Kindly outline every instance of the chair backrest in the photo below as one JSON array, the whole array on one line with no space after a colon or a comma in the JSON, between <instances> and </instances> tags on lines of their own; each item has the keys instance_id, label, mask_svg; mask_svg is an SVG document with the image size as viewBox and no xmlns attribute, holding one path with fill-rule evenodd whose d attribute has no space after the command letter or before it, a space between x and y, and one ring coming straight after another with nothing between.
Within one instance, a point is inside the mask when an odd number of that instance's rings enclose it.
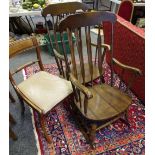
<instances>
[{"instance_id":1,"label":"chair backrest","mask_svg":"<svg viewBox=\"0 0 155 155\"><path fill-rule=\"evenodd\" d=\"M133 2L130 0L124 0L120 3L117 14L126 20L130 22L132 18L134 7Z\"/></svg>"},{"instance_id":2,"label":"chair backrest","mask_svg":"<svg viewBox=\"0 0 155 155\"><path fill-rule=\"evenodd\" d=\"M23 65L22 63L21 66L16 69L14 69L14 71L9 70L9 77L10 81L14 87L15 88L17 88L16 83L14 79L14 75L19 72L26 67L30 66L36 63L38 63L40 68L40 70L42 70L43 72L44 68L42 62L40 53L40 49L37 42L37 39L33 36L34 37L30 37L23 39L18 40L10 43L9 46L9 59L13 58L24 52L29 52L31 51L32 53L32 50L29 49L33 49L36 53L36 59L34 61L28 62L25 61ZM18 91L18 90L19 89L15 90ZM37 50L34 50L35 49Z\"/></svg>"},{"instance_id":3,"label":"chair backrest","mask_svg":"<svg viewBox=\"0 0 155 155\"><path fill-rule=\"evenodd\" d=\"M92 48L91 40L93 39L91 34L90 33L90 28L93 26L97 25L99 26L99 30L97 38L98 50L98 67L97 65L100 74L101 80L102 82L102 63L104 58L105 52L101 48L102 41L100 24L105 21L108 21L112 23L112 27L116 20L116 15L112 13L108 12L83 12L85 13L81 13L69 16L60 22L59 27L59 31L62 33L67 30L67 32L69 40L69 44L71 52L71 61L73 69L73 74L78 80L78 76L77 65L80 64L81 75L82 75L83 84L85 84L85 72L90 72L89 73L91 78L91 83L94 79L93 78L93 54L95 54L95 48ZM85 68L84 63L88 62L89 69L86 71ZM75 35L75 44L73 43L72 36L73 32ZM79 60L77 61L76 52L76 50L79 56ZM84 42L85 40L86 44L86 49L83 48ZM84 55L85 53L87 57L85 60ZM64 45L64 40L63 43ZM65 47L64 50L65 52Z\"/></svg>"},{"instance_id":4,"label":"chair backrest","mask_svg":"<svg viewBox=\"0 0 155 155\"><path fill-rule=\"evenodd\" d=\"M63 18L71 14L75 14L77 10L78 11L84 11L84 12L88 10L89 10L89 8L86 4L78 2L64 2L66 3L62 3L50 4L41 11L42 15L45 19L46 24L47 28L48 31L49 28L47 22L47 15L51 15L52 17L53 30L54 29L58 28L57 27L58 22Z\"/></svg>"},{"instance_id":5,"label":"chair backrest","mask_svg":"<svg viewBox=\"0 0 155 155\"><path fill-rule=\"evenodd\" d=\"M62 65L57 56L57 55L62 53L62 52L59 45L61 45L62 36L60 36L60 38L59 42L57 42L59 37L57 36L59 36L58 32L59 32L58 28L58 24L60 20L61 20L67 16L71 14L75 14L78 10L78 12L82 11L84 12L89 10L89 8L86 4L78 2L64 2L66 3L61 3L51 4L47 6L47 7L42 10L42 16L44 17L49 39L51 48L52 51L51 51L54 56L55 60L57 64L60 75L63 75L63 69ZM52 21L53 31L50 32L50 29L47 20L50 18L52 18ZM68 63L67 65L68 60L65 61L66 65L66 69L68 65ZM63 53L64 56L67 53ZM67 58L67 56L64 57ZM55 50L56 48L56 52Z\"/></svg>"}]
</instances>

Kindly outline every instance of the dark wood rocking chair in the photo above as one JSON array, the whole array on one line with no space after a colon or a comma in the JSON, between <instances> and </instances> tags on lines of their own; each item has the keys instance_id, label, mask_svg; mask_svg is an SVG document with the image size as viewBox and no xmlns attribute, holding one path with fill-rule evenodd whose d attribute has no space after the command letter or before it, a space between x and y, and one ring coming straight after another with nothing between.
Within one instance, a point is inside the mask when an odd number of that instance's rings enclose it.
<instances>
[{"instance_id":1,"label":"dark wood rocking chair","mask_svg":"<svg viewBox=\"0 0 155 155\"><path fill-rule=\"evenodd\" d=\"M114 24L116 20L115 14L108 12L84 12L86 13L77 14L68 16L68 17L60 22L59 27L59 31L62 33L67 30L71 52L71 61L73 68L73 72L70 72L70 80L72 84L74 93L74 101L71 105L71 109L77 118L77 124L79 121L81 125L82 123L83 128L81 128L82 131L87 140L90 142L91 146L93 146L96 131L112 123L118 119L123 115L125 115L125 123L129 125L127 119L127 112L132 100L130 96L129 96L124 92L120 91L119 88L115 88L112 83L113 78L113 71L114 65L123 69L123 71L128 71L132 72L134 76L140 75L141 71L139 69L125 65L121 63L114 58L112 58L111 73L112 71L111 78L111 85L105 84L103 78L103 72L102 65L104 60L104 56L106 51L101 49L102 39L101 41L100 28L99 31L97 40L98 46L98 62L96 66L98 69L100 75L98 84L93 83L94 78L93 75L94 70L93 68L92 53L91 42L90 27L98 24L99 26L103 21L108 21ZM85 39L81 35L82 28L84 28L86 44L87 45L86 49L87 49L89 69L85 68L84 64L83 53L83 49L82 39ZM81 70L81 73L83 81L81 84L81 79L79 79L77 68L77 62L75 58L75 49L77 47L78 51ZM86 76L85 71L89 73L91 78L90 85L87 85L85 81ZM76 47L73 43L71 36L74 31L76 38ZM102 122L98 127L97 122ZM111 51L113 54L113 47L111 46ZM132 77L129 85L132 83L133 79ZM85 122L89 120L89 124ZM79 120L78 116L81 116Z\"/></svg>"}]
</instances>

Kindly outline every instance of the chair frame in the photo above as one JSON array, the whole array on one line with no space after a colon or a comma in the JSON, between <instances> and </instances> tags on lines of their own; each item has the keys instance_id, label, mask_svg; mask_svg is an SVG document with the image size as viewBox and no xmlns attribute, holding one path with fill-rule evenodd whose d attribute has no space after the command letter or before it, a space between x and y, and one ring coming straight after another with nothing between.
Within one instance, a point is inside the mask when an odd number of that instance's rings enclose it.
<instances>
[{"instance_id":1,"label":"chair frame","mask_svg":"<svg viewBox=\"0 0 155 155\"><path fill-rule=\"evenodd\" d=\"M79 123L84 128L80 128L85 137L91 145L93 147L94 145L95 133L102 128L114 122L119 119L122 115L125 115L125 120L120 119L129 126L129 124L127 121L127 112L128 106L118 112L117 115L109 117L107 120L101 118L97 120L92 117L91 116L88 110L89 104L89 100L93 98L94 97L88 86L84 83L81 83L78 78L76 68L76 62L74 52L74 48L73 43L71 39L71 35L72 31L74 31L78 41L77 40L77 45L81 46L80 29L81 27L85 27L86 37L88 52L88 59L92 59L91 43L90 32L90 26L92 26L98 24L98 25L105 21L108 21L112 23L112 44L110 49L111 49L112 56L111 61L111 88L113 85L113 79L114 65L116 65L122 68L122 74L124 74L124 70L131 71L133 74L133 76L129 82L129 86L126 91L130 88L130 86L133 82L133 80L136 76L141 75L141 71L138 69L121 63L113 57L113 25L116 21L116 15L112 13L108 12L86 12L81 14L71 15L69 16L65 19L60 22L59 26L59 30L61 33L66 30L68 34L70 47L71 49L71 62L73 66L73 70L74 72L69 74L70 76L70 80L72 83L74 95L74 101L71 105L71 110L75 115L77 119L77 123ZM102 68L102 64L104 59L105 53L105 52L101 53L101 39L100 30L101 28L99 26L98 41L98 66L100 74L99 80L100 80L99 86L100 84L104 85ZM89 63L90 74L92 75L92 63L93 62ZM97 124L93 122L97 122L101 121L103 123L101 126L97 126ZM81 53L81 56L79 57L83 57L82 56L82 47L79 47L79 53ZM89 126L84 121L88 120L92 122ZM91 86L89 87L94 87L93 80L95 79L91 79ZM81 114L83 118L78 119L78 114ZM83 62L82 62L81 62L81 68L83 68L83 64ZM127 102L131 101L130 100L129 98ZM82 58L80 58L81 61L83 60L82 59ZM80 95L83 94L83 96ZM83 19L82 21L80 20Z\"/></svg>"},{"instance_id":2,"label":"chair frame","mask_svg":"<svg viewBox=\"0 0 155 155\"><path fill-rule=\"evenodd\" d=\"M37 39L33 36L30 37L18 40L9 44L9 59L10 59L19 54L23 52L29 52L29 49L36 49L37 60L29 62L23 65L16 69L17 70L11 71L9 69L9 77L10 81L13 86L21 104L21 112L22 116L24 116L25 106L24 107L24 102L25 102L33 109L39 114L40 119L41 123L41 128L42 126L43 132L45 137L48 142L48 143L52 143L52 139L51 138L48 134L48 132L45 126L45 119L46 115L50 112L47 112L45 115L42 110L29 100L19 89L13 77L15 74L19 72L26 67L30 66L34 64L38 63L39 67L40 67L40 71L44 71L45 70L42 62L40 53L41 51L38 44Z\"/></svg>"}]
</instances>

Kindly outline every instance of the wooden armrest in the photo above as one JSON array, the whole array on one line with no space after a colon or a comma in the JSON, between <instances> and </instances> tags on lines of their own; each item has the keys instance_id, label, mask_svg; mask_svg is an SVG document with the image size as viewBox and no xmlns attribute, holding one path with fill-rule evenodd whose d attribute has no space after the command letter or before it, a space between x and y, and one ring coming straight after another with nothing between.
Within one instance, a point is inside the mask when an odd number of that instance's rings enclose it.
<instances>
[{"instance_id":1,"label":"wooden armrest","mask_svg":"<svg viewBox=\"0 0 155 155\"><path fill-rule=\"evenodd\" d=\"M134 81L134 80L137 76L138 75L142 75L142 73L140 69L126 65L118 61L117 59L113 58L112 57L112 62L122 68L122 76L123 78L124 70L127 70L133 73L131 77L127 79L129 80L126 81L129 81L125 84L127 84L127 86L125 91L127 92L131 87ZM122 80L119 85L120 88L121 86Z\"/></svg>"},{"instance_id":2,"label":"wooden armrest","mask_svg":"<svg viewBox=\"0 0 155 155\"><path fill-rule=\"evenodd\" d=\"M106 44L101 44L102 49L103 48L107 48L105 49L110 50L110 45ZM91 43L91 45L97 47L97 44L93 43Z\"/></svg>"},{"instance_id":3,"label":"wooden armrest","mask_svg":"<svg viewBox=\"0 0 155 155\"><path fill-rule=\"evenodd\" d=\"M79 89L84 95L87 95L85 96L89 99L93 97L92 93L90 92L88 88L81 84L75 77L72 73L68 74L70 75L70 79L73 85Z\"/></svg>"},{"instance_id":4,"label":"wooden armrest","mask_svg":"<svg viewBox=\"0 0 155 155\"><path fill-rule=\"evenodd\" d=\"M124 69L131 71L134 71L132 72L139 74L137 75L142 75L142 73L140 69L126 65L118 61L117 59L113 58L112 57L113 63L114 63L123 68Z\"/></svg>"},{"instance_id":5,"label":"wooden armrest","mask_svg":"<svg viewBox=\"0 0 155 155\"><path fill-rule=\"evenodd\" d=\"M32 61L25 64L21 66L11 73L13 76L16 72L17 73L23 69L36 63L40 61L38 60L34 61Z\"/></svg>"}]
</instances>

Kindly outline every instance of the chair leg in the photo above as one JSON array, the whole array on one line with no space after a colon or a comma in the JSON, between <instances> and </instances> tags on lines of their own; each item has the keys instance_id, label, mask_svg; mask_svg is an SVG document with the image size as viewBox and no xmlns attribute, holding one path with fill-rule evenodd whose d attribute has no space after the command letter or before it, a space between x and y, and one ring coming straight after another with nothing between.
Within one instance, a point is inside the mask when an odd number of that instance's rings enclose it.
<instances>
[{"instance_id":1,"label":"chair leg","mask_svg":"<svg viewBox=\"0 0 155 155\"><path fill-rule=\"evenodd\" d=\"M21 104L21 112L22 116L24 116L25 108L23 99L18 95L19 100Z\"/></svg>"},{"instance_id":2,"label":"chair leg","mask_svg":"<svg viewBox=\"0 0 155 155\"><path fill-rule=\"evenodd\" d=\"M129 129L130 127L130 125L128 121L128 111L126 110L124 114L124 119L120 118L121 121L128 126Z\"/></svg>"},{"instance_id":3,"label":"chair leg","mask_svg":"<svg viewBox=\"0 0 155 155\"><path fill-rule=\"evenodd\" d=\"M46 130L48 130L45 125L45 117L42 113L40 117L41 125L41 126L43 130L44 135L48 143L51 144L52 142L52 138L48 135L48 131Z\"/></svg>"},{"instance_id":4,"label":"chair leg","mask_svg":"<svg viewBox=\"0 0 155 155\"><path fill-rule=\"evenodd\" d=\"M16 122L11 114L9 112L9 122L13 123L11 124L16 124Z\"/></svg>"},{"instance_id":5,"label":"chair leg","mask_svg":"<svg viewBox=\"0 0 155 155\"><path fill-rule=\"evenodd\" d=\"M90 133L89 137L91 146L94 148L94 142L96 135L96 131L97 125L96 124L92 124L91 126Z\"/></svg>"},{"instance_id":6,"label":"chair leg","mask_svg":"<svg viewBox=\"0 0 155 155\"><path fill-rule=\"evenodd\" d=\"M13 130L9 127L9 135L15 142L17 139L17 137Z\"/></svg>"},{"instance_id":7,"label":"chair leg","mask_svg":"<svg viewBox=\"0 0 155 155\"><path fill-rule=\"evenodd\" d=\"M12 103L13 102L14 104L15 100L11 93L9 91L9 97Z\"/></svg>"}]
</instances>

